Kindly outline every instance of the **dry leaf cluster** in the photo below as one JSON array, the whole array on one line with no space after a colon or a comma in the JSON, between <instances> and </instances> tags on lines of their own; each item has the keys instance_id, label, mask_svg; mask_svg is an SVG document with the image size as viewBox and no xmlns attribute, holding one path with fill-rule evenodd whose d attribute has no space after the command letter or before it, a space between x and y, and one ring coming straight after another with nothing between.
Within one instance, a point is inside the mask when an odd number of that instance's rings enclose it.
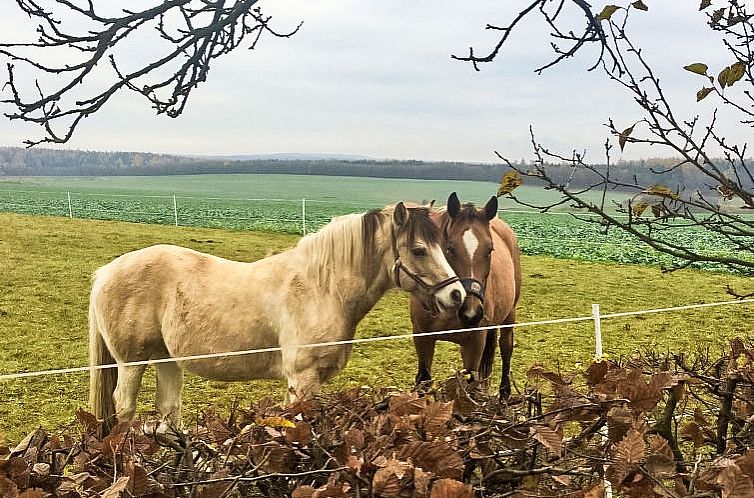
<instances>
[{"instance_id":1,"label":"dry leaf cluster","mask_svg":"<svg viewBox=\"0 0 754 498\"><path fill-rule=\"evenodd\" d=\"M557 372L535 365L529 371L525 390L505 407L460 376L452 378L429 393L394 393L366 388L340 392L323 398L284 407L265 399L223 417L210 411L186 429L155 433L149 421L118 425L102 437L103 426L92 415L80 410L73 425L58 436L39 428L16 447L6 449L0 463L0 496L12 498L163 497L223 498L252 496L309 498L377 496L443 498L551 496L602 497L609 486L614 494L632 497L719 496L729 498L754 496L754 460L751 425L754 418L754 348L738 339L732 342L729 353L719 358L647 354L619 362L598 362L580 374Z\"/></svg>"}]
</instances>

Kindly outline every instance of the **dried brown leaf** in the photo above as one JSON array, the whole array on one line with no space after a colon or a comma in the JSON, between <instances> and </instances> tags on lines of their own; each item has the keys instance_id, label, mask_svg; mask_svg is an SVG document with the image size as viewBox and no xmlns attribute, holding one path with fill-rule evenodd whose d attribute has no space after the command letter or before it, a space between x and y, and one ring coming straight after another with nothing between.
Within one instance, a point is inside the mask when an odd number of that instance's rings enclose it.
<instances>
[{"instance_id":1,"label":"dried brown leaf","mask_svg":"<svg viewBox=\"0 0 754 498\"><path fill-rule=\"evenodd\" d=\"M722 487L722 498L749 498L754 496L754 484L752 478L740 472L740 469L736 466L730 466L723 469L718 475L715 482Z\"/></svg>"},{"instance_id":2,"label":"dried brown leaf","mask_svg":"<svg viewBox=\"0 0 754 498\"><path fill-rule=\"evenodd\" d=\"M551 453L556 456L561 456L562 448L562 435L548 426L546 425L534 425L530 427L530 432L532 437L539 442Z\"/></svg>"},{"instance_id":3,"label":"dried brown leaf","mask_svg":"<svg viewBox=\"0 0 754 498\"><path fill-rule=\"evenodd\" d=\"M310 443L312 434L311 429L311 425L305 421L300 421L295 423L295 427L290 427L285 430L286 441L291 444L296 443L302 446L306 446Z\"/></svg>"},{"instance_id":4,"label":"dried brown leaf","mask_svg":"<svg viewBox=\"0 0 754 498\"><path fill-rule=\"evenodd\" d=\"M648 440L649 446L645 466L649 472L656 476L667 474L672 474L675 470L674 456L671 448L667 440L661 436L653 434L648 436Z\"/></svg>"},{"instance_id":5,"label":"dried brown leaf","mask_svg":"<svg viewBox=\"0 0 754 498\"><path fill-rule=\"evenodd\" d=\"M130 462L127 466L128 471L127 475L131 478L128 483L128 491L135 496L141 496L147 494L151 487L148 474L141 464Z\"/></svg>"},{"instance_id":6,"label":"dried brown leaf","mask_svg":"<svg viewBox=\"0 0 754 498\"><path fill-rule=\"evenodd\" d=\"M381 468L376 471L372 480L372 488L375 495L389 497L398 496L404 488L404 484L401 481L408 468L408 464L391 459Z\"/></svg>"},{"instance_id":7,"label":"dried brown leaf","mask_svg":"<svg viewBox=\"0 0 754 498\"><path fill-rule=\"evenodd\" d=\"M464 462L458 452L453 449L450 445L442 441L435 441L431 442L417 442L406 445L398 452L398 459L405 461L411 460L415 466L431 472L439 477L455 479L460 479L462 475L464 467Z\"/></svg>"},{"instance_id":8,"label":"dried brown leaf","mask_svg":"<svg viewBox=\"0 0 754 498\"><path fill-rule=\"evenodd\" d=\"M10 498L18 498L18 489L15 483L5 477L0 476L0 496Z\"/></svg>"},{"instance_id":9,"label":"dried brown leaf","mask_svg":"<svg viewBox=\"0 0 754 498\"><path fill-rule=\"evenodd\" d=\"M584 498L605 498L605 487L603 483L600 482L584 490Z\"/></svg>"},{"instance_id":10,"label":"dried brown leaf","mask_svg":"<svg viewBox=\"0 0 754 498\"><path fill-rule=\"evenodd\" d=\"M315 488L309 485L302 485L304 486L299 486L293 490L291 494L291 498L312 498L315 492Z\"/></svg>"},{"instance_id":11,"label":"dried brown leaf","mask_svg":"<svg viewBox=\"0 0 754 498\"><path fill-rule=\"evenodd\" d=\"M453 401L447 402L433 402L428 405L425 412L422 425L426 433L433 435L440 435L446 433L446 426L449 420L451 419L453 411Z\"/></svg>"},{"instance_id":12,"label":"dried brown leaf","mask_svg":"<svg viewBox=\"0 0 754 498\"><path fill-rule=\"evenodd\" d=\"M402 394L391 396L389 400L389 412L397 416L414 415L420 414L427 408L427 401L425 398L421 398L415 393L410 394Z\"/></svg>"},{"instance_id":13,"label":"dried brown leaf","mask_svg":"<svg viewBox=\"0 0 754 498\"><path fill-rule=\"evenodd\" d=\"M427 498L429 495L429 488L431 481L432 474L426 472L422 469L418 467L414 469L413 483L417 498Z\"/></svg>"},{"instance_id":14,"label":"dried brown leaf","mask_svg":"<svg viewBox=\"0 0 754 498\"><path fill-rule=\"evenodd\" d=\"M100 494L101 498L119 498L122 492L126 490L130 477L124 476L119 478L110 486L104 490Z\"/></svg>"},{"instance_id":15,"label":"dried brown leaf","mask_svg":"<svg viewBox=\"0 0 754 498\"><path fill-rule=\"evenodd\" d=\"M28 489L22 492L18 496L18 498L45 498L51 495L42 489L36 488L31 488L33 489Z\"/></svg>"},{"instance_id":16,"label":"dried brown leaf","mask_svg":"<svg viewBox=\"0 0 754 498\"><path fill-rule=\"evenodd\" d=\"M439 479L433 484L430 496L430 498L474 498L472 487L454 479Z\"/></svg>"},{"instance_id":17,"label":"dried brown leaf","mask_svg":"<svg viewBox=\"0 0 754 498\"><path fill-rule=\"evenodd\" d=\"M619 135L619 145L622 152L626 143L634 129L634 125L633 125L623 130Z\"/></svg>"},{"instance_id":18,"label":"dried brown leaf","mask_svg":"<svg viewBox=\"0 0 754 498\"><path fill-rule=\"evenodd\" d=\"M640 464L644 462L646 455L646 447L642 432L632 428L628 432L624 438L620 441L616 447L613 463L608 468L607 475L613 486L619 487L623 482Z\"/></svg>"},{"instance_id":19,"label":"dried brown leaf","mask_svg":"<svg viewBox=\"0 0 754 498\"><path fill-rule=\"evenodd\" d=\"M587 368L586 375L588 385L593 387L600 383L604 380L609 368L608 362L603 360L604 361L594 362Z\"/></svg>"}]
</instances>

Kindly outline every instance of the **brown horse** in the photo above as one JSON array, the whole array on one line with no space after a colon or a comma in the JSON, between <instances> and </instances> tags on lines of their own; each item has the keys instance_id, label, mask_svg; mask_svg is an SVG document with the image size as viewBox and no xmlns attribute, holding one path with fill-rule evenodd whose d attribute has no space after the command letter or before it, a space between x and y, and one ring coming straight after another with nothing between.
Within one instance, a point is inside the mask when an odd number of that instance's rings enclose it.
<instances>
[{"instance_id":1,"label":"brown horse","mask_svg":"<svg viewBox=\"0 0 754 498\"><path fill-rule=\"evenodd\" d=\"M492 197L481 210L470 204L461 205L456 193L449 195L446 209L437 210L430 216L441 230L446 258L464 285L467 296L458 311L432 312L417 299L411 298L411 317L414 333L428 332L495 325L511 325L515 323L517 302L519 298L521 285L520 254L516 236L508 225L497 217L497 197ZM485 331L472 331L450 334L413 337L418 357L417 384L431 380L431 368L437 339L460 344L464 368L474 380L478 374L484 380L491 375L496 346L498 328ZM510 394L510 362L513 346L513 327L500 328L500 345L502 364L500 399L507 399Z\"/></svg>"},{"instance_id":2,"label":"brown horse","mask_svg":"<svg viewBox=\"0 0 754 498\"><path fill-rule=\"evenodd\" d=\"M183 369L210 379L229 381L268 378L286 378L291 398L308 398L345 366L351 351L351 343L312 348L313 344L352 340L358 323L388 289L397 286L411 293L433 310L455 309L465 300L465 290L444 256L437 226L431 221L428 208L408 209L401 203L384 209L338 217L316 233L304 237L294 248L252 263L231 261L176 246L158 245L124 254L95 272L90 301L90 366L95 367L116 362L119 368L91 368L90 401L97 418L122 421L134 418L138 391L146 365L128 363L158 359L156 404L159 412L179 424ZM257 349L266 350L255 354L189 360L185 357Z\"/></svg>"}]
</instances>

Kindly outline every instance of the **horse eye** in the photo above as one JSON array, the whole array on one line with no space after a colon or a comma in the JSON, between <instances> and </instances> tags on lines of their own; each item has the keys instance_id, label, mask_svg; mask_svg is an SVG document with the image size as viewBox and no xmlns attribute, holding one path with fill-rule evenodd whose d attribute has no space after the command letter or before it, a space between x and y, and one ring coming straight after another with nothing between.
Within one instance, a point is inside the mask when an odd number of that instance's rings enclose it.
<instances>
[{"instance_id":1,"label":"horse eye","mask_svg":"<svg viewBox=\"0 0 754 498\"><path fill-rule=\"evenodd\" d=\"M412 254L417 257L422 257L427 255L428 253L426 248L422 247L417 247L412 249Z\"/></svg>"},{"instance_id":2,"label":"horse eye","mask_svg":"<svg viewBox=\"0 0 754 498\"><path fill-rule=\"evenodd\" d=\"M490 247L487 252L486 255L488 257L490 257L494 249L493 247Z\"/></svg>"},{"instance_id":3,"label":"horse eye","mask_svg":"<svg viewBox=\"0 0 754 498\"><path fill-rule=\"evenodd\" d=\"M445 253L449 255L452 255L454 252L453 248L451 246L447 246L445 249Z\"/></svg>"}]
</instances>

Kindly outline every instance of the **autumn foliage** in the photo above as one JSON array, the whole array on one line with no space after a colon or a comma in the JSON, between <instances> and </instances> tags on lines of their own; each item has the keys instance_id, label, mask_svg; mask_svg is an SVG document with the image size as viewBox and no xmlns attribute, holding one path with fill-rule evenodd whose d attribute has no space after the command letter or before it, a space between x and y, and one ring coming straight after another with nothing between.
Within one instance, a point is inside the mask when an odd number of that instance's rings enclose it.
<instances>
[{"instance_id":1,"label":"autumn foliage","mask_svg":"<svg viewBox=\"0 0 754 498\"><path fill-rule=\"evenodd\" d=\"M91 415L81 410L70 428L56 435L39 428L15 448L7 448L0 464L0 496L12 498L149 497L183 497L210 498L252 496L311 498L365 496L447 498L521 496L552 496L603 497L610 486L613 496L650 497L719 496L728 498L754 496L754 455L750 450L754 437L749 426L754 419L754 347L735 339L726 355L718 358L647 354L618 362L595 362L583 373L556 372L537 365L530 368L524 392L504 407L459 376L450 379L430 393L393 393L367 388L344 391L316 400L284 407L265 399L224 416L209 411L185 430L154 434L149 421L118 425L103 438L101 424Z\"/></svg>"}]
</instances>

